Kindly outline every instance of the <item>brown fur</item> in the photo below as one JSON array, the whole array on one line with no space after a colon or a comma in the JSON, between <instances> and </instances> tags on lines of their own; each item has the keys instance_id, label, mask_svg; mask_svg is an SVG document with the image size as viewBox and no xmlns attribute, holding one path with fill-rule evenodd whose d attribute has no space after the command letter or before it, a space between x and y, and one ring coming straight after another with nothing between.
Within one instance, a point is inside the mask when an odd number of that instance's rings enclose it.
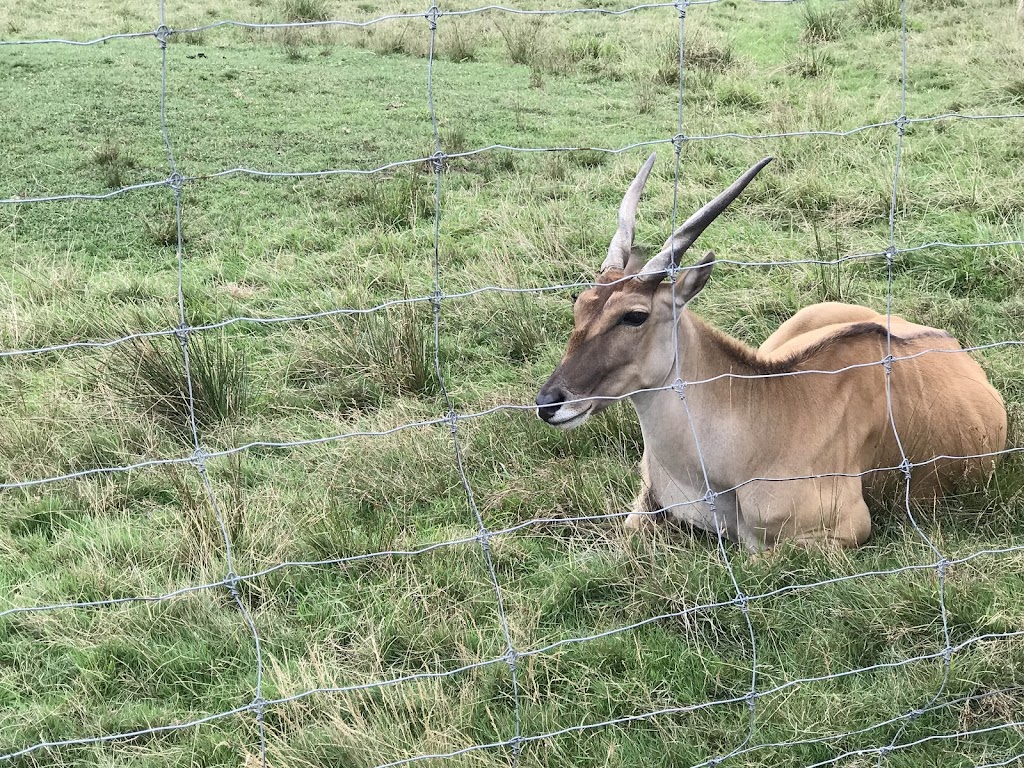
<instances>
[{"instance_id":1,"label":"brown fur","mask_svg":"<svg viewBox=\"0 0 1024 768\"><path fill-rule=\"evenodd\" d=\"M715 258L710 251L666 285L663 277L677 269L681 255L772 158L764 158L686 220L649 262L632 245L637 203L655 158L650 156L630 186L619 208L619 225L595 286L581 294L574 309L574 326L564 356L537 396L538 415L555 428L572 429L617 400L629 397L637 411L643 435L642 489L625 524L631 529L651 523L652 504L672 518L758 548L788 540L809 544L861 545L871 534L871 518L863 493L893 469L909 478L908 491L913 498L935 498L962 479L984 479L1007 442L1004 403L979 366L947 332L853 305L826 302L805 308L784 323L756 350L705 323L686 308L710 278Z\"/></svg>"},{"instance_id":2,"label":"brown fur","mask_svg":"<svg viewBox=\"0 0 1024 768\"><path fill-rule=\"evenodd\" d=\"M644 490L633 507L639 513L670 507L666 515L700 528L716 530L756 548L786 539L807 543L862 544L871 533L870 516L862 494L893 474L873 470L900 466L904 456L913 464L911 496L918 499L936 498L963 479L978 480L992 470L994 456L969 459L944 458L996 453L1006 446L1006 416L1001 397L988 383L982 370L947 332L879 314L865 307L828 303L802 309L756 350L729 336L680 306L677 310L680 372L684 381L701 382L686 388L687 410L680 407L677 393L667 387L673 381L672 299L686 301L702 288L706 275L683 275L674 288L635 280L616 282L622 275L613 270L577 300L573 333L565 356L546 386L564 388L573 404L565 406L571 427L629 393L641 417L645 446L642 469ZM622 313L643 309L651 314L640 328L621 328ZM717 495L714 507L705 502L704 470ZM632 514L628 526L653 523L658 516ZM880 361L890 353L891 379Z\"/></svg>"}]
</instances>

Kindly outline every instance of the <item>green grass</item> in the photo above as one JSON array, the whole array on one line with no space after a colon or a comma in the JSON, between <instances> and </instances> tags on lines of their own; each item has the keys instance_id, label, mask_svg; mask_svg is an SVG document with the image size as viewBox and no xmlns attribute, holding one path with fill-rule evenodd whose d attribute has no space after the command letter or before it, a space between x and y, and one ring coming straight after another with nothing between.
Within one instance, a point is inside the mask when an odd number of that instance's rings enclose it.
<instances>
[{"instance_id":1,"label":"green grass","mask_svg":"<svg viewBox=\"0 0 1024 768\"><path fill-rule=\"evenodd\" d=\"M189 337L200 439L207 452L261 443L207 464L219 520L194 465L185 461L4 491L0 500L0 608L160 594L225 578L225 530L237 574L472 538L477 528L453 454L449 423L390 430L447 416L434 370L433 307L424 301L368 315L330 315L276 324L237 323ZM571 290L455 295L493 285L529 289L590 279L605 255L619 200L649 148L611 155L593 150L670 137L678 131L678 14L670 8L613 16L522 17L496 13L439 18L432 76L439 133L448 154L496 144L591 147L574 153L489 152L447 160L441 186L439 356L447 390L460 414L531 401L561 355L571 326ZM647 540L624 537L615 519L575 519L623 512L635 492L642 438L631 407L622 404L568 436L545 427L527 410L502 410L457 422L463 468L488 529L546 520L490 540L513 643L521 652L675 613L675 617L519 660L521 732L526 735L746 695L752 658L747 622L739 607L694 608L734 598L733 581L714 540L669 530ZM172 38L167 50L167 125L179 170L192 177L237 167L276 171L370 168L435 152L426 96L428 25L417 17L355 29L248 30L224 27ZM182 187L185 307L190 324L371 307L434 291L434 176L426 163L368 176L199 178ZM758 699L751 746L857 731L926 705L943 679L939 662L886 666L943 648L935 573L926 569L804 586L933 560L896 500L876 502L874 539L857 552L750 554L728 547L729 562L745 594L779 593L747 605L757 642L758 690L878 664L871 672L800 684ZM13 614L0 619L0 755L32 744L181 722L244 705L255 695L255 645L230 593L221 587L157 603ZM262 639L265 699L458 667L502 656L506 645L481 547L471 540L422 553L276 570L238 585ZM690 7L685 21L684 134L836 131L894 119L900 112L899 3L856 0L847 6L729 2ZM0 206L0 332L5 350L171 328L178 323L177 230L173 195L162 185L103 200ZM87 47L1 46L0 197L95 193L170 176L160 123L160 51L152 37ZM684 216L765 153L777 159L702 239L726 259L763 262L837 258L887 247L896 132L891 125L850 135L688 141L682 151L677 205ZM192 455L178 340L0 358L0 481L9 482ZM270 766L367 766L509 738L515 720L508 667L502 662L447 677L301 698L264 711ZM1024 239L1024 135L1017 122L944 120L906 128L894 223L898 245ZM1019 113L1024 46L1007 0L908 4L907 115ZM904 252L894 262L893 311L953 331L965 345L1024 338L1024 249L1015 245ZM524 745L522 766L689 766L733 751L751 731L745 703L664 715ZM722 267L694 309L720 327L756 345L796 310L815 301L841 299L884 309L888 282L884 260L830 266ZM1024 641L974 642L955 655L941 702L976 697L910 721L900 742L1009 722L1024 708ZM10 765L259 766L256 719L249 713L132 741L38 751ZM1024 462L1011 457L985 488L965 491L914 516L948 558L1024 544ZM1024 556L984 555L949 569L945 599L952 642L1024 628ZM0 7L0 38L82 38L156 27L156 10L88 1L55 16L38 3ZM167 25L180 30L223 20L365 19L411 9L391 3L168 0ZM885 757L888 766L972 766L1019 753L1020 732L996 731L960 741L932 740ZM898 725L832 741L750 751L723 764L797 767L892 741ZM668 233L674 196L671 145L661 145L638 221L638 240L656 247ZM1003 346L978 355L1011 412L1011 445L1022 445L1024 352ZM448 760L455 765L508 765L509 751L495 748ZM264 442L315 441L285 450Z\"/></svg>"}]
</instances>

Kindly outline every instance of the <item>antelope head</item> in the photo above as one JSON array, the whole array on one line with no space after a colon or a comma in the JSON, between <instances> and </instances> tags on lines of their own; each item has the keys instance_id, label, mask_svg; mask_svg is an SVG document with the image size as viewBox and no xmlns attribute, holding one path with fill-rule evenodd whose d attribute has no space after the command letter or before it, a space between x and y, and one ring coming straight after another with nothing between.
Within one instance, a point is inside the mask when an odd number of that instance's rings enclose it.
<instances>
[{"instance_id":1,"label":"antelope head","mask_svg":"<svg viewBox=\"0 0 1024 768\"><path fill-rule=\"evenodd\" d=\"M744 173L733 184L687 219L669 238L659 253L645 263L642 252L633 246L637 205L656 157L653 153L646 161L623 197L618 216L618 227L593 287L579 294L574 306L574 326L564 356L536 398L538 416L551 426L568 430L581 425L587 418L634 391L664 385L673 367L675 357L673 323L683 306L703 288L713 269L714 255L710 250L696 264L682 271L672 284L663 279L678 267L680 258L717 216L723 212L772 158L767 156Z\"/></svg>"}]
</instances>

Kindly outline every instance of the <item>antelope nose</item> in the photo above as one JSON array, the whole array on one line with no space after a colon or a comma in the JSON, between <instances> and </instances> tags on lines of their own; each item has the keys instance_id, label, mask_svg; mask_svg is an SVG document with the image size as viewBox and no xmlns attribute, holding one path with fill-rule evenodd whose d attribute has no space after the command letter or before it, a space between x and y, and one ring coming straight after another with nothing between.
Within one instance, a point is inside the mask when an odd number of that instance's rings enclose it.
<instances>
[{"instance_id":1,"label":"antelope nose","mask_svg":"<svg viewBox=\"0 0 1024 768\"><path fill-rule=\"evenodd\" d=\"M542 390L537 396L536 401L538 416L546 422L552 419L567 398L566 393L560 388L556 388Z\"/></svg>"}]
</instances>

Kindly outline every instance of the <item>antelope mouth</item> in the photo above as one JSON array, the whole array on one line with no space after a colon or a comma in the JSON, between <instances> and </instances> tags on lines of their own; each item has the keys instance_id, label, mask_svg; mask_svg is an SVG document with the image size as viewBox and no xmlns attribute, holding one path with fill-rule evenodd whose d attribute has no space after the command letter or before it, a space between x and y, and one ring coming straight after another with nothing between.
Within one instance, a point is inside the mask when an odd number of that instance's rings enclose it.
<instances>
[{"instance_id":1,"label":"antelope mouth","mask_svg":"<svg viewBox=\"0 0 1024 768\"><path fill-rule=\"evenodd\" d=\"M541 417L547 424L561 430L571 430L583 424L590 416L593 409L593 405L588 405L580 410L575 410L565 407L560 408L556 413L547 418Z\"/></svg>"}]
</instances>

